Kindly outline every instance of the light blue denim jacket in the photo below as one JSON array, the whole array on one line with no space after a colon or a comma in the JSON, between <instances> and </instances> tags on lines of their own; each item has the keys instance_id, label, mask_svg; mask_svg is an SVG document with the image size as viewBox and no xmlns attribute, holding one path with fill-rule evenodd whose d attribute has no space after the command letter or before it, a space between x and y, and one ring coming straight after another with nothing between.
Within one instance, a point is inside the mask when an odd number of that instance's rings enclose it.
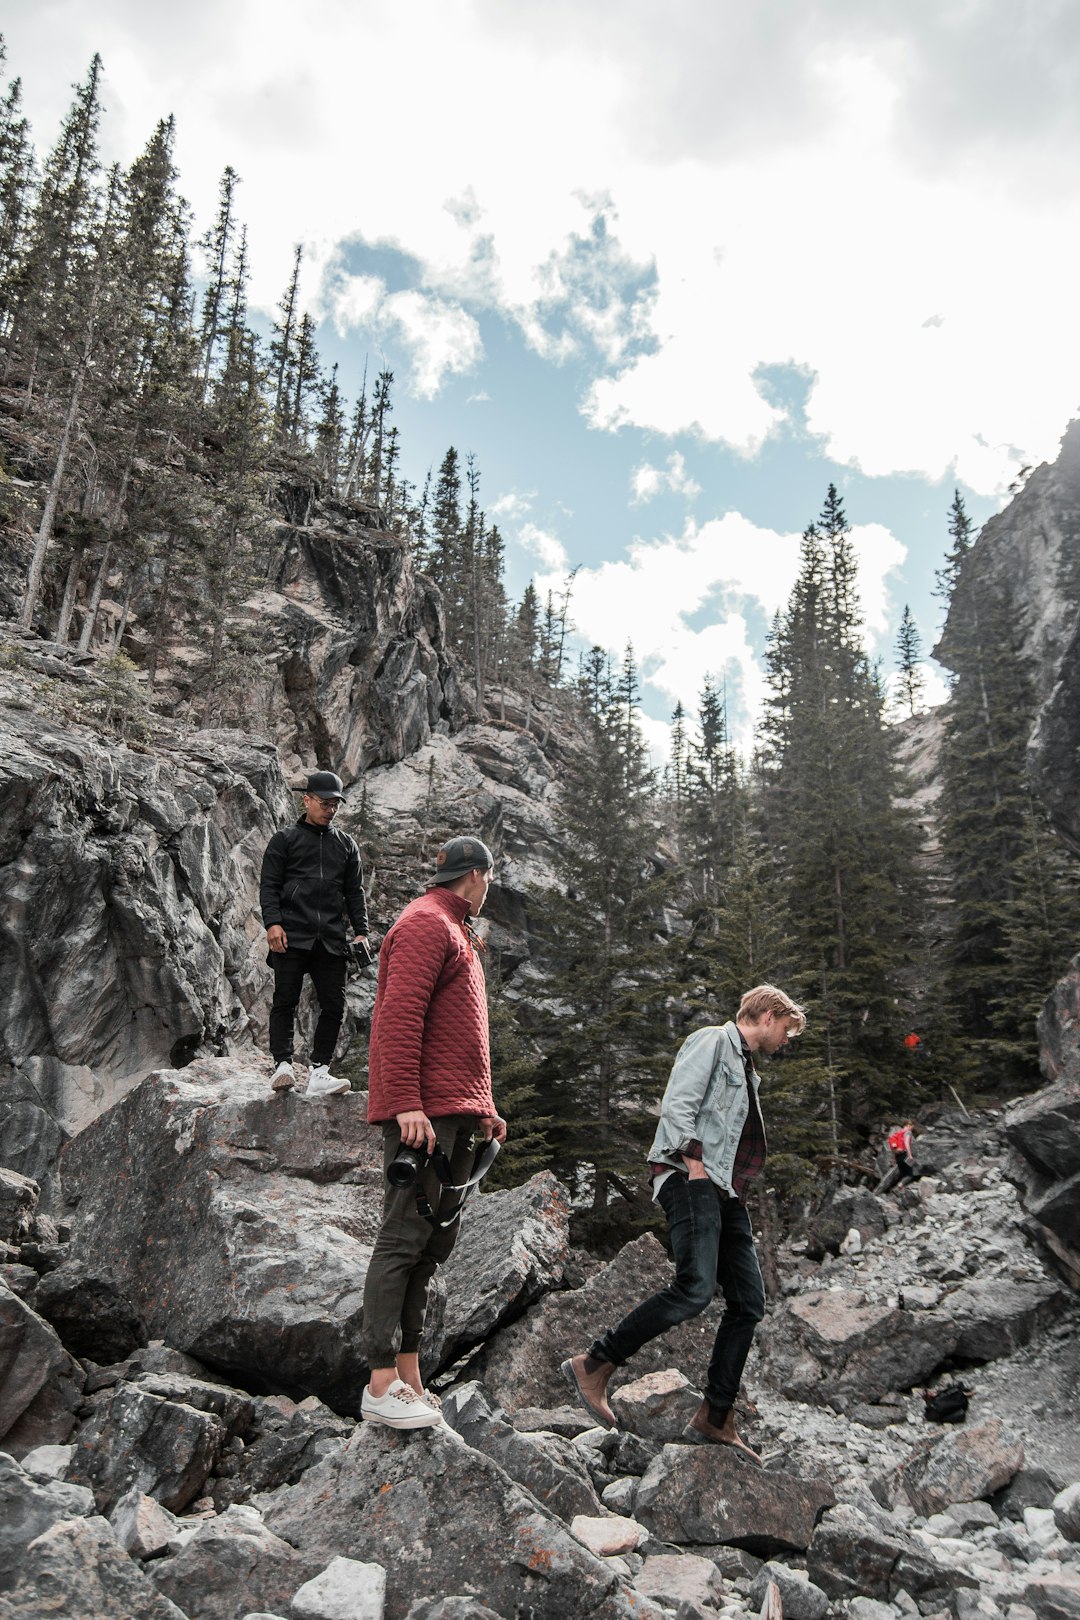
<instances>
[{"instance_id":1,"label":"light blue denim jacket","mask_svg":"<svg viewBox=\"0 0 1080 1620\"><path fill-rule=\"evenodd\" d=\"M660 1121L647 1159L683 1167L682 1153L694 1140L701 1142L703 1166L713 1182L732 1194L732 1169L750 1105L740 1035L734 1020L722 1026L706 1026L692 1033L678 1050L662 1101ZM759 1082L756 1071L751 1078L756 1102Z\"/></svg>"}]
</instances>

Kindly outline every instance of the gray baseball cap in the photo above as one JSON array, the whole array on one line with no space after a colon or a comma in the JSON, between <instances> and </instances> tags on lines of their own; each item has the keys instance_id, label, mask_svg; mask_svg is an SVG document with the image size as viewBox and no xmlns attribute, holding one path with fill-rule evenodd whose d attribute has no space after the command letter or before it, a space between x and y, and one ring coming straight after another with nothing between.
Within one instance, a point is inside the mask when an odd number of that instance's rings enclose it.
<instances>
[{"instance_id":1,"label":"gray baseball cap","mask_svg":"<svg viewBox=\"0 0 1080 1620\"><path fill-rule=\"evenodd\" d=\"M434 883L440 885L451 883L466 876L474 869L487 870L494 866L493 854L483 841L471 836L459 836L449 840L437 853Z\"/></svg>"}]
</instances>

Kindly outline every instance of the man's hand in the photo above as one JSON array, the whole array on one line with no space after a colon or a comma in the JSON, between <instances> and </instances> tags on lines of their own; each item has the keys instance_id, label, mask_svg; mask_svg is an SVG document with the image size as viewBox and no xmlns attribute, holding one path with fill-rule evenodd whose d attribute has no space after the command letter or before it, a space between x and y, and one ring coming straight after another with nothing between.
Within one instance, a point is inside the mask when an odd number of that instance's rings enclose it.
<instances>
[{"instance_id":1,"label":"man's hand","mask_svg":"<svg viewBox=\"0 0 1080 1620\"><path fill-rule=\"evenodd\" d=\"M280 925L273 925L267 929L267 940L270 951L276 954L286 953L287 948L287 937L284 928Z\"/></svg>"},{"instance_id":2,"label":"man's hand","mask_svg":"<svg viewBox=\"0 0 1080 1620\"><path fill-rule=\"evenodd\" d=\"M702 1161L700 1159L683 1156L685 1165L686 1165L689 1179L709 1179Z\"/></svg>"},{"instance_id":3,"label":"man's hand","mask_svg":"<svg viewBox=\"0 0 1080 1620\"><path fill-rule=\"evenodd\" d=\"M402 1145L413 1148L418 1148L422 1145L430 1156L436 1145L436 1136L430 1120L422 1109L396 1114L396 1120L401 1132Z\"/></svg>"},{"instance_id":4,"label":"man's hand","mask_svg":"<svg viewBox=\"0 0 1080 1620\"><path fill-rule=\"evenodd\" d=\"M493 1139L497 1140L500 1144L505 1141L507 1133L507 1122L497 1115L481 1117L479 1121L484 1140L489 1141Z\"/></svg>"}]
</instances>

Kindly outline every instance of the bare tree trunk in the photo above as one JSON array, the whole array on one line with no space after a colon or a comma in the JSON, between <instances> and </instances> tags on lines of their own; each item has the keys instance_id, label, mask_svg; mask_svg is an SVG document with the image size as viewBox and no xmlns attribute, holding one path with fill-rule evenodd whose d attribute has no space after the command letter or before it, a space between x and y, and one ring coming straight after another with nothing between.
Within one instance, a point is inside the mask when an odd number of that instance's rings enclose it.
<instances>
[{"instance_id":1,"label":"bare tree trunk","mask_svg":"<svg viewBox=\"0 0 1080 1620\"><path fill-rule=\"evenodd\" d=\"M88 607L77 650L79 656L85 655L88 651L91 642L110 562L112 545L111 541L106 541Z\"/></svg>"},{"instance_id":2,"label":"bare tree trunk","mask_svg":"<svg viewBox=\"0 0 1080 1620\"><path fill-rule=\"evenodd\" d=\"M75 433L81 396L92 353L100 288L100 279L94 285L89 318L81 355L73 379L72 390L56 461L39 527L27 580L25 595L18 622L19 630L32 630L34 612L40 592L46 555L52 538L53 525L62 487L67 459Z\"/></svg>"},{"instance_id":3,"label":"bare tree trunk","mask_svg":"<svg viewBox=\"0 0 1080 1620\"><path fill-rule=\"evenodd\" d=\"M147 672L149 689L152 690L155 684L161 650L161 643L165 628L171 578L172 559L171 555L165 565L162 581L159 590L153 630L147 657Z\"/></svg>"},{"instance_id":4,"label":"bare tree trunk","mask_svg":"<svg viewBox=\"0 0 1080 1620\"><path fill-rule=\"evenodd\" d=\"M58 650L65 648L67 644L71 618L84 556L84 551L80 547L74 553L71 559L55 637L55 644Z\"/></svg>"},{"instance_id":5,"label":"bare tree trunk","mask_svg":"<svg viewBox=\"0 0 1080 1620\"><path fill-rule=\"evenodd\" d=\"M218 616L215 623L208 669L206 678L207 686L201 724L205 728L210 725L211 704L218 670L220 666L221 656L224 639L224 629L222 619Z\"/></svg>"},{"instance_id":6,"label":"bare tree trunk","mask_svg":"<svg viewBox=\"0 0 1080 1620\"><path fill-rule=\"evenodd\" d=\"M133 582L129 582L126 592L120 617L113 640L112 650L114 654L121 649L122 639L126 629L135 588Z\"/></svg>"}]
</instances>

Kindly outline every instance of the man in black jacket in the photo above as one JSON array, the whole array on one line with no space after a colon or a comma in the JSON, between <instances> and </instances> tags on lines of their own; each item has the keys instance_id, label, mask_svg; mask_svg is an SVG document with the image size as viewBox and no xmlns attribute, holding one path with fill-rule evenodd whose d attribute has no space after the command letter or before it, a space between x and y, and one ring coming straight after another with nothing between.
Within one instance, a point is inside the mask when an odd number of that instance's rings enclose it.
<instances>
[{"instance_id":1,"label":"man in black jacket","mask_svg":"<svg viewBox=\"0 0 1080 1620\"><path fill-rule=\"evenodd\" d=\"M294 1086L293 1051L294 1019L306 973L311 977L319 1007L306 1096L332 1096L349 1090L349 1081L331 1076L329 1069L344 1013L347 960L346 910L357 942L367 942L368 918L359 852L355 840L332 825L343 796L343 781L331 771L317 771L309 776L303 797L304 813L295 824L274 834L266 848L261 869L260 904L275 981L269 1028L271 1052L276 1065L272 1080L273 1090L286 1090Z\"/></svg>"}]
</instances>

